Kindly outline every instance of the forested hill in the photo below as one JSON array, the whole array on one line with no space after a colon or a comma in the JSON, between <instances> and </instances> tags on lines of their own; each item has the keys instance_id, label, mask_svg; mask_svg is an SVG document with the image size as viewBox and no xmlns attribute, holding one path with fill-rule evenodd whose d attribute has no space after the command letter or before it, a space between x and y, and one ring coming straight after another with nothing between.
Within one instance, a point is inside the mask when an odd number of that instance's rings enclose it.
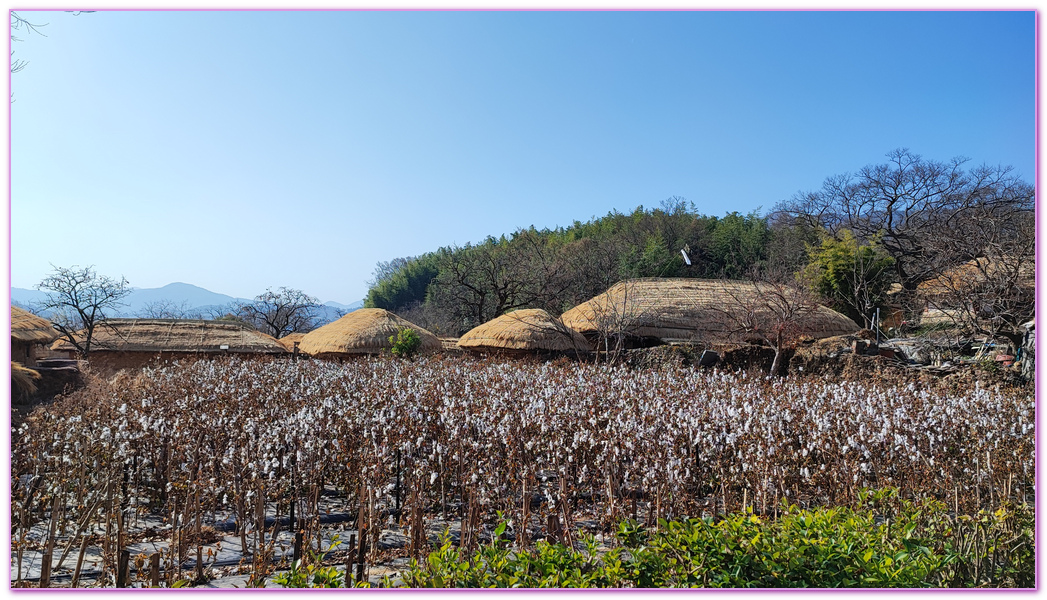
<instances>
[{"instance_id":1,"label":"forested hill","mask_svg":"<svg viewBox=\"0 0 1047 600\"><path fill-rule=\"evenodd\" d=\"M803 275L793 280L811 289L825 302L860 323L868 323L875 309L885 305L890 284L899 284L893 306L916 320L928 305L943 314L965 333L1020 340L1023 325L1034 316L1035 188L1006 166L968 167L963 157L944 162L928 160L903 148L889 152L887 163L866 166L856 173L828 177L818 191L801 192L777 204L770 215L730 213L722 217L698 214L693 204L674 197L652 211L639 207L630 214L615 213L555 230L526 229L475 245L443 248L421 256L379 263L365 306L390 309L439 334L456 335L515 308L543 308L556 315L600 293L622 279L640 277L748 278L757 267L765 276ZM927 287L922 300L916 290Z\"/></svg>"},{"instance_id":2,"label":"forested hill","mask_svg":"<svg viewBox=\"0 0 1047 600\"><path fill-rule=\"evenodd\" d=\"M740 278L755 267L773 266L794 270L807 263L806 244L818 243L817 230L808 227L770 228L767 217L754 213L746 215L731 213L721 217L698 214L693 204L673 198L655 209L638 208L630 214L615 213L552 230L523 229L498 238L490 237L480 244L444 248L416 257L398 259L379 264L364 306L388 309L444 334L455 335L515 308L543 308L556 315L600 293L621 279L639 277ZM684 252L691 264L685 264Z\"/></svg>"}]
</instances>

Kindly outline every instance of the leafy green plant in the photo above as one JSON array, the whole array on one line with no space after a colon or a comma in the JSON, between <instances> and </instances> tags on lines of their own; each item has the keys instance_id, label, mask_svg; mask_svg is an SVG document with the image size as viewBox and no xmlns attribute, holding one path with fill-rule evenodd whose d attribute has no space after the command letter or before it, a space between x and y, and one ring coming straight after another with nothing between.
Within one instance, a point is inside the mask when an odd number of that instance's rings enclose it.
<instances>
[{"instance_id":1,"label":"leafy green plant","mask_svg":"<svg viewBox=\"0 0 1047 600\"><path fill-rule=\"evenodd\" d=\"M302 559L295 561L289 571L278 573L271 578L273 582L285 588L339 588L344 586L344 573L333 566L324 566L323 562L327 552L338 544L338 536L334 535L331 540L327 550L320 552L309 552L310 560L304 564Z\"/></svg>"},{"instance_id":2,"label":"leafy green plant","mask_svg":"<svg viewBox=\"0 0 1047 600\"><path fill-rule=\"evenodd\" d=\"M1033 547L1033 513L1031 507L1006 505L991 514L983 511L974 516L953 517L942 502L931 499L917 501L900 499L896 490L864 490L855 506L806 509L783 503L783 514L773 521L754 514L751 508L719 519L660 520L655 528L644 528L632 520L620 523L615 536L623 546L600 553L595 537L580 535L584 550L538 541L533 550L513 552L494 541L468 556L453 546L445 533L441 546L421 562L412 562L402 577L402 585L413 587L823 587L1031 587L1035 585L1035 555Z\"/></svg>"},{"instance_id":3,"label":"leafy green plant","mask_svg":"<svg viewBox=\"0 0 1047 600\"><path fill-rule=\"evenodd\" d=\"M393 345L391 351L393 355L408 359L413 359L421 345L422 341L418 332L411 328L401 328L396 335L390 336L389 341Z\"/></svg>"}]
</instances>

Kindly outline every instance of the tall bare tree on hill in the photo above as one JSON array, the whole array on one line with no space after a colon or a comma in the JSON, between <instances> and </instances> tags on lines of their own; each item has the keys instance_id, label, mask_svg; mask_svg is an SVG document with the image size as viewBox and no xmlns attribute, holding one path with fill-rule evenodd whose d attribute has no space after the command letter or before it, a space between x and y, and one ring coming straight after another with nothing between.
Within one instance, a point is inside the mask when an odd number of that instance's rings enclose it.
<instances>
[{"instance_id":1,"label":"tall bare tree on hill","mask_svg":"<svg viewBox=\"0 0 1047 600\"><path fill-rule=\"evenodd\" d=\"M878 238L880 245L894 261L895 276L905 290L914 291L918 284L961 262L974 258L970 249L962 250L960 244L951 244L952 254L943 253L942 240L956 240L966 234L960 225L970 222L971 216L988 210L998 215L1031 211L1034 203L1034 188L1017 177L1011 167L979 167L966 171L963 166L969 161L963 157L946 162L927 160L905 148L888 153L888 163L863 167L856 175L846 174L828 177L819 191L798 194L777 206L777 218L785 217L816 227L822 227L835 236L846 229L852 231L863 244Z\"/></svg>"}]
</instances>

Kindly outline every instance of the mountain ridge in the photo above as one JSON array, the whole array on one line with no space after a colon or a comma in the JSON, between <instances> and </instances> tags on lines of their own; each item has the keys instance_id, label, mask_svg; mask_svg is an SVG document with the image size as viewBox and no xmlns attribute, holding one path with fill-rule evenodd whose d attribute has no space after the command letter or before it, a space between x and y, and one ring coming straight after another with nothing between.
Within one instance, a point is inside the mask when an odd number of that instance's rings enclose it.
<instances>
[{"instance_id":1,"label":"mountain ridge","mask_svg":"<svg viewBox=\"0 0 1047 600\"><path fill-rule=\"evenodd\" d=\"M133 317L145 309L149 304L164 301L179 309L184 307L186 310L207 312L213 309L217 310L234 303L250 302L250 299L240 298L211 291L193 284L182 282L173 282L157 288L130 288L131 292L124 300L124 306L112 317ZM11 287L11 302L28 308L38 304L46 297L46 292L23 288ZM332 301L321 302L320 316L325 320L336 318L338 311L350 312L363 306L363 300L347 304Z\"/></svg>"}]
</instances>

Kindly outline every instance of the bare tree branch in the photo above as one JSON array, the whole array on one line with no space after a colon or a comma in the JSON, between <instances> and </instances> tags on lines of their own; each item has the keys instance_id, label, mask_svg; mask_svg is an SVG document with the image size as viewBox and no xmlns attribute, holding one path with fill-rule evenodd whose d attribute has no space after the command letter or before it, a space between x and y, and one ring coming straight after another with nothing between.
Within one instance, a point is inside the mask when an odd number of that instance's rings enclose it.
<instances>
[{"instance_id":1,"label":"bare tree branch","mask_svg":"<svg viewBox=\"0 0 1047 600\"><path fill-rule=\"evenodd\" d=\"M122 301L131 291L125 278L116 279L96 274L93 266L82 268L72 267L68 268L52 266L55 270L35 287L40 290L48 292L44 301L39 306L41 311L45 311L57 330L70 342L81 356L86 358L91 350L93 337L97 327L105 321L109 313L124 305Z\"/></svg>"}]
</instances>

